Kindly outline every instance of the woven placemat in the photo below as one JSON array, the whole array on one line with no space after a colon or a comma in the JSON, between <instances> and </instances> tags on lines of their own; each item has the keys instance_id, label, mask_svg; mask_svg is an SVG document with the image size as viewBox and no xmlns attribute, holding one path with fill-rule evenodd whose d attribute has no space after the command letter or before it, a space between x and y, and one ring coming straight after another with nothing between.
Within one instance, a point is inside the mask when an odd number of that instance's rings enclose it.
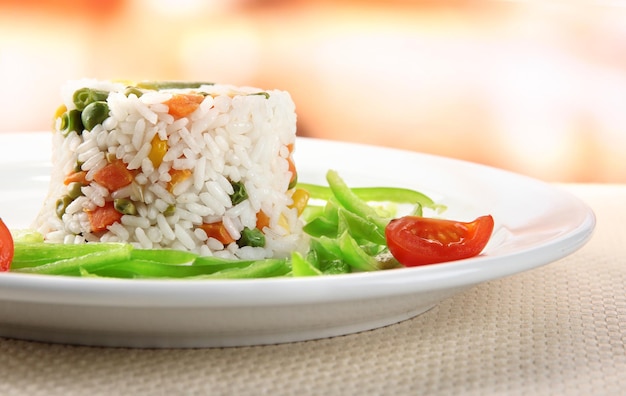
<instances>
[{"instance_id":1,"label":"woven placemat","mask_svg":"<svg viewBox=\"0 0 626 396\"><path fill-rule=\"evenodd\" d=\"M626 390L626 262L626 233L622 227L626 220L626 186L596 185L565 185L567 189L587 201L597 214L597 229L591 241L574 255L535 270L480 285L443 302L427 313L402 323L358 334L314 341L271 346L213 349L177 350L142 350L82 347L0 339L0 395L108 395L115 394L186 395L305 394L336 395L370 394L481 395L602 395L623 394Z\"/></svg>"}]
</instances>

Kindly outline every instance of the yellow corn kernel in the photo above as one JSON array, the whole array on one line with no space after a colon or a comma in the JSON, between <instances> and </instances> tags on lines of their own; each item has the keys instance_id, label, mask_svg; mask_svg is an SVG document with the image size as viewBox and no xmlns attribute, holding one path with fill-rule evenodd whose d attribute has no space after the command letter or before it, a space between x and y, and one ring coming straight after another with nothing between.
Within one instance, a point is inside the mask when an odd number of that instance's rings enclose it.
<instances>
[{"instance_id":1,"label":"yellow corn kernel","mask_svg":"<svg viewBox=\"0 0 626 396\"><path fill-rule=\"evenodd\" d=\"M151 142L151 149L148 155L148 157L152 163L155 168L158 168L161 164L166 153L168 149L168 144L166 140L161 140L159 136L155 135Z\"/></svg>"},{"instance_id":2,"label":"yellow corn kernel","mask_svg":"<svg viewBox=\"0 0 626 396\"><path fill-rule=\"evenodd\" d=\"M56 109L56 110L53 117L52 128L53 132L59 124L57 124L59 118L60 118L66 113L67 109L67 107L63 104ZM62 126L60 127L63 128ZM61 123L62 124L62 120Z\"/></svg>"},{"instance_id":3,"label":"yellow corn kernel","mask_svg":"<svg viewBox=\"0 0 626 396\"><path fill-rule=\"evenodd\" d=\"M297 210L298 215L301 215L307 205L310 196L309 192L303 189L296 189L292 195L292 204L288 206Z\"/></svg>"},{"instance_id":4,"label":"yellow corn kernel","mask_svg":"<svg viewBox=\"0 0 626 396\"><path fill-rule=\"evenodd\" d=\"M63 104L56 109L56 110L54 114L54 118L55 120L60 117L67 111L67 107Z\"/></svg>"},{"instance_id":5,"label":"yellow corn kernel","mask_svg":"<svg viewBox=\"0 0 626 396\"><path fill-rule=\"evenodd\" d=\"M281 213L281 214L278 220L278 225L285 229L288 233L290 230L289 224L285 215Z\"/></svg>"}]
</instances>

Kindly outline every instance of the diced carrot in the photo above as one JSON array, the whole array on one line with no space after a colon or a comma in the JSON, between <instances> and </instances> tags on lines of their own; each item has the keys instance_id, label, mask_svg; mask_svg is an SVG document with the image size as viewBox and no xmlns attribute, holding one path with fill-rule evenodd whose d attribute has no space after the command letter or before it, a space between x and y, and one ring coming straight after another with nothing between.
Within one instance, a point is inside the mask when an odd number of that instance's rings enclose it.
<instances>
[{"instance_id":1,"label":"diced carrot","mask_svg":"<svg viewBox=\"0 0 626 396\"><path fill-rule=\"evenodd\" d=\"M291 143L286 145L287 148L289 152L289 156L287 158L288 164L288 168L291 173L290 183L289 184L289 188L293 188L295 186L297 179L297 173L295 163L292 155L295 147L294 143Z\"/></svg>"},{"instance_id":2,"label":"diced carrot","mask_svg":"<svg viewBox=\"0 0 626 396\"><path fill-rule=\"evenodd\" d=\"M94 180L99 184L105 187L110 191L115 191L130 184L133 180L133 175L130 170L128 170L125 163L120 160L115 160L94 173Z\"/></svg>"},{"instance_id":3,"label":"diced carrot","mask_svg":"<svg viewBox=\"0 0 626 396\"><path fill-rule=\"evenodd\" d=\"M292 204L288 206L291 208L296 208L298 215L301 215L305 208L308 202L310 196L309 192L303 189L296 189L292 195Z\"/></svg>"},{"instance_id":4,"label":"diced carrot","mask_svg":"<svg viewBox=\"0 0 626 396\"><path fill-rule=\"evenodd\" d=\"M121 220L122 214L115 209L113 202L106 202L103 207L98 207L94 210L86 211L88 216L92 232L99 232L106 231L107 227Z\"/></svg>"},{"instance_id":5,"label":"diced carrot","mask_svg":"<svg viewBox=\"0 0 626 396\"><path fill-rule=\"evenodd\" d=\"M184 117L192 113L197 109L204 99L204 95L194 94L176 94L170 99L164 103L168 106L168 113L175 118L179 118Z\"/></svg>"},{"instance_id":6,"label":"diced carrot","mask_svg":"<svg viewBox=\"0 0 626 396\"><path fill-rule=\"evenodd\" d=\"M291 172L290 185L291 187L293 185L296 179L297 175L295 164L291 155L287 158L287 159L289 167L289 171Z\"/></svg>"},{"instance_id":7,"label":"diced carrot","mask_svg":"<svg viewBox=\"0 0 626 396\"><path fill-rule=\"evenodd\" d=\"M221 242L223 245L227 245L235 241L228 232L225 227L223 223L221 221L213 223L204 223L201 225L199 227L206 232L207 236L214 238Z\"/></svg>"},{"instance_id":8,"label":"diced carrot","mask_svg":"<svg viewBox=\"0 0 626 396\"><path fill-rule=\"evenodd\" d=\"M261 210L257 213L256 222L256 228L262 231L264 227L269 227L270 222L270 218L269 217L266 213Z\"/></svg>"},{"instance_id":9,"label":"diced carrot","mask_svg":"<svg viewBox=\"0 0 626 396\"><path fill-rule=\"evenodd\" d=\"M80 171L76 172L73 172L67 175L64 180L64 185L68 185L73 182L78 182L84 185L88 184L86 180L86 176L87 172L85 171Z\"/></svg>"},{"instance_id":10,"label":"diced carrot","mask_svg":"<svg viewBox=\"0 0 626 396\"><path fill-rule=\"evenodd\" d=\"M185 180L191 176L193 172L189 169L171 169L169 172L171 179L167 187L168 191L172 192L175 186L179 183Z\"/></svg>"}]
</instances>

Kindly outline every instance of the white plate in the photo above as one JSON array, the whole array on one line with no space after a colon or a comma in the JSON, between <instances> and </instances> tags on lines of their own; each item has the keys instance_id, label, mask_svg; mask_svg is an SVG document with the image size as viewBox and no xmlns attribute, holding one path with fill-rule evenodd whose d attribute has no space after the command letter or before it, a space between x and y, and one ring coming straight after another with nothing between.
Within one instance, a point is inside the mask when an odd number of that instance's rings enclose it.
<instances>
[{"instance_id":1,"label":"white plate","mask_svg":"<svg viewBox=\"0 0 626 396\"><path fill-rule=\"evenodd\" d=\"M295 279L232 280L216 281L87 279L10 273L0 274L0 336L55 342L109 346L140 347L211 347L280 343L342 335L389 325L422 314L442 300L477 284L529 270L565 257L584 245L591 236L595 223L594 213L578 199L546 183L500 170L465 162L410 152L311 139L298 139L296 155L300 181L323 184L326 170L335 168L350 186L401 186L421 190L448 207L445 217L467 220L489 213L496 219L495 235L482 256L457 262L378 272ZM44 133L0 134L0 215L11 228L22 228L29 225L46 194L50 137Z\"/></svg>"}]
</instances>

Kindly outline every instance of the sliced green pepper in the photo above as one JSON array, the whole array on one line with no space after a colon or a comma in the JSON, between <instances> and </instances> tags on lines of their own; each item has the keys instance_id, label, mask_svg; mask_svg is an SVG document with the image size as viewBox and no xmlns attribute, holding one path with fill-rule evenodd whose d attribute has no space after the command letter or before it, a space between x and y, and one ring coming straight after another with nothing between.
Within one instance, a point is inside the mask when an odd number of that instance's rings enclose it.
<instances>
[{"instance_id":1,"label":"sliced green pepper","mask_svg":"<svg viewBox=\"0 0 626 396\"><path fill-rule=\"evenodd\" d=\"M107 249L62 259L44 264L36 266L17 268L12 266L12 270L19 272L56 275L68 275L79 276L81 273L81 268L91 273L98 268L103 267L111 263L121 262L130 258L133 245L121 243L107 243Z\"/></svg>"},{"instance_id":2,"label":"sliced green pepper","mask_svg":"<svg viewBox=\"0 0 626 396\"><path fill-rule=\"evenodd\" d=\"M192 89L201 87L203 85L215 85L211 82L199 82L177 81L144 81L136 84L137 88L154 90L175 89Z\"/></svg>"},{"instance_id":3,"label":"sliced green pepper","mask_svg":"<svg viewBox=\"0 0 626 396\"><path fill-rule=\"evenodd\" d=\"M383 232L389 220L379 217L375 210L364 201L359 198L345 183L335 171L329 170L327 173L327 178L329 186L338 202L345 208L355 214L371 221Z\"/></svg>"},{"instance_id":4,"label":"sliced green pepper","mask_svg":"<svg viewBox=\"0 0 626 396\"><path fill-rule=\"evenodd\" d=\"M367 271L380 270L378 261L373 257L367 254L349 234L348 232L344 232L339 238L339 245L341 249L343 258L349 265L358 270Z\"/></svg>"},{"instance_id":5,"label":"sliced green pepper","mask_svg":"<svg viewBox=\"0 0 626 396\"><path fill-rule=\"evenodd\" d=\"M308 261L298 252L293 252L291 255L292 275L295 277L310 276L315 276L322 275L322 272Z\"/></svg>"}]
</instances>

